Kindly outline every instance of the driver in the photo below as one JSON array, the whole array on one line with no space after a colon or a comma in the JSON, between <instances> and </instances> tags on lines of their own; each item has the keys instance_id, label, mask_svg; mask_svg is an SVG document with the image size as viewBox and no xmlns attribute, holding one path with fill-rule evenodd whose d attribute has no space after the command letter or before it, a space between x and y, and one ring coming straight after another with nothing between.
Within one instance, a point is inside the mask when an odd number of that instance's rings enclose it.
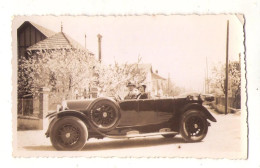
<instances>
[{"instance_id":1,"label":"driver","mask_svg":"<svg viewBox=\"0 0 260 168\"><path fill-rule=\"evenodd\" d=\"M138 92L136 88L136 85L134 83L130 82L127 84L127 86L129 91L127 95L126 95L124 99L136 99Z\"/></svg>"}]
</instances>

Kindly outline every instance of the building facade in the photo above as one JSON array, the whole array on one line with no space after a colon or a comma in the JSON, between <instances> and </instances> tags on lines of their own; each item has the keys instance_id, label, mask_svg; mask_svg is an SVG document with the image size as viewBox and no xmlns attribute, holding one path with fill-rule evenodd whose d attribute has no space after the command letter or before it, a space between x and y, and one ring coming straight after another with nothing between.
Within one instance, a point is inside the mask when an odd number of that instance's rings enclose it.
<instances>
[{"instance_id":1,"label":"building facade","mask_svg":"<svg viewBox=\"0 0 260 168\"><path fill-rule=\"evenodd\" d=\"M40 51L63 50L79 49L85 52L89 58L94 59L94 54L88 50L76 41L62 31L62 26L60 32L55 32L37 24L30 21L25 21L17 30L17 49L18 59L24 58L28 59L30 55L29 53ZM38 101L36 97L32 97L32 95L22 91L18 89L18 114L24 114L24 111L29 114L33 114L38 108ZM88 94L94 94L87 97L95 97L96 94L94 89L90 88L86 85L86 91L88 91ZM18 62L18 71L20 70L20 66ZM73 98L77 98L76 94ZM51 104L50 102L50 106L52 106Z\"/></svg>"},{"instance_id":2,"label":"building facade","mask_svg":"<svg viewBox=\"0 0 260 168\"><path fill-rule=\"evenodd\" d=\"M49 37L50 37L55 34L55 32L39 25L29 21L26 21L18 28L17 33L17 45L18 52L17 50L18 58L25 56L26 56L26 52L27 48Z\"/></svg>"},{"instance_id":3,"label":"building facade","mask_svg":"<svg viewBox=\"0 0 260 168\"><path fill-rule=\"evenodd\" d=\"M167 96L167 87L168 81L167 79L163 77L158 74L158 70L157 70L154 72L151 64L141 64L138 66L146 72L146 78L144 82L145 85L146 83L146 91L149 95L151 97L163 97Z\"/></svg>"}]
</instances>

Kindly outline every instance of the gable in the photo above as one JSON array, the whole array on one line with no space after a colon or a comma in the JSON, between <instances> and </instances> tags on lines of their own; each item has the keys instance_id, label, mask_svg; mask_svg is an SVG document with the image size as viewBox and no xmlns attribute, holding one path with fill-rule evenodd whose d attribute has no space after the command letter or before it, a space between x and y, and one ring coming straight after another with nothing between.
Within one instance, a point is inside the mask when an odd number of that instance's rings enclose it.
<instances>
[{"instance_id":1,"label":"gable","mask_svg":"<svg viewBox=\"0 0 260 168\"><path fill-rule=\"evenodd\" d=\"M17 39L18 53L17 53L19 58L26 55L26 48L35 44L38 42L43 40L50 36L52 34L54 34L54 32L50 30L36 24L28 21L25 21L17 30Z\"/></svg>"}]
</instances>

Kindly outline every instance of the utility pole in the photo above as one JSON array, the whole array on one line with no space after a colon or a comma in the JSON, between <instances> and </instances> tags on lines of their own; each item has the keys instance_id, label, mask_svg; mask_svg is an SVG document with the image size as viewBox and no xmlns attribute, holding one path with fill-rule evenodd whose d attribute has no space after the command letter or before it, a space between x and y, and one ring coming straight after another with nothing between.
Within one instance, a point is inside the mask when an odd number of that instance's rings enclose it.
<instances>
[{"instance_id":1,"label":"utility pole","mask_svg":"<svg viewBox=\"0 0 260 168\"><path fill-rule=\"evenodd\" d=\"M229 65L228 53L229 49L228 51L229 47L229 19L227 22L227 32L226 47L226 72L225 87L225 115L227 114L228 110L228 71L229 67L228 63Z\"/></svg>"},{"instance_id":2,"label":"utility pole","mask_svg":"<svg viewBox=\"0 0 260 168\"><path fill-rule=\"evenodd\" d=\"M85 50L86 48L86 37L87 37L85 33Z\"/></svg>"}]
</instances>

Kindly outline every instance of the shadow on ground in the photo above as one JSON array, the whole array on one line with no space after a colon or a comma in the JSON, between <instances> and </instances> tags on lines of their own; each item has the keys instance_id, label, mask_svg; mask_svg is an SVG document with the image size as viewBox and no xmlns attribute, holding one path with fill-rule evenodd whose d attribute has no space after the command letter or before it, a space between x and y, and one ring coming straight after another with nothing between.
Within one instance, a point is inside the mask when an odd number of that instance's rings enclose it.
<instances>
[{"instance_id":1,"label":"shadow on ground","mask_svg":"<svg viewBox=\"0 0 260 168\"><path fill-rule=\"evenodd\" d=\"M172 144L185 143L185 142L182 138L178 137L172 138L165 138L157 137L155 138L135 138L127 140L128 139L114 140L109 141L101 140L95 140L95 142L88 141L82 151L95 151L104 150L117 149L132 148L147 147L154 146L167 145ZM28 150L43 151L55 151L55 149L51 146L47 146L41 145L43 146L24 146L24 149Z\"/></svg>"},{"instance_id":2,"label":"shadow on ground","mask_svg":"<svg viewBox=\"0 0 260 168\"><path fill-rule=\"evenodd\" d=\"M106 142L88 142L82 150L85 151L92 151L103 150L116 149L131 148L146 147L155 146L172 144L181 143L185 143L185 141L181 138L175 137L177 138L140 138L142 139L137 138L126 140L104 141Z\"/></svg>"}]
</instances>

